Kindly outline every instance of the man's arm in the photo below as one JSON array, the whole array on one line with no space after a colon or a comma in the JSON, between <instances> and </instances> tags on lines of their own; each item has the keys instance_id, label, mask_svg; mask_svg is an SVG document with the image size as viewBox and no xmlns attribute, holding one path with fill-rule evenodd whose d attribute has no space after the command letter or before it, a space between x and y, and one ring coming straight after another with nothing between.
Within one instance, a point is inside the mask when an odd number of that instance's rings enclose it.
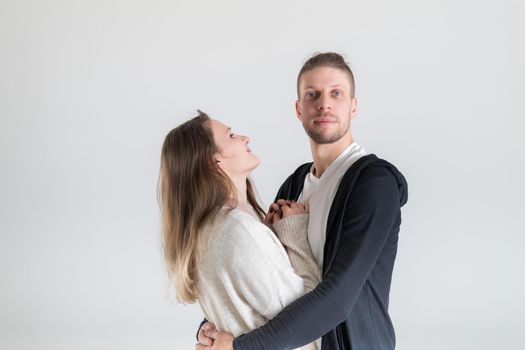
<instances>
[{"instance_id":1,"label":"man's arm","mask_svg":"<svg viewBox=\"0 0 525 350\"><path fill-rule=\"evenodd\" d=\"M351 195L351 199L345 211L340 241L333 264L319 285L311 292L296 300L265 325L258 329L236 338L233 344L235 350L289 349L299 347L320 337L346 319L353 307L382 250L387 239L398 219L400 214L399 194L396 181L389 171L380 167L371 167L364 170L357 182Z\"/></svg>"}]
</instances>

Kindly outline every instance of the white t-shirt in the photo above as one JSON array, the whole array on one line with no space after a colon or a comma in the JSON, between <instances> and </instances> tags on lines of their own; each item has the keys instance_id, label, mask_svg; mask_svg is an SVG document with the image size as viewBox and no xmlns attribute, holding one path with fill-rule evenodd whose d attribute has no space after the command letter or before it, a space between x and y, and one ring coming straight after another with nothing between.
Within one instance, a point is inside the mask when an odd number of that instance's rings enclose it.
<instances>
[{"instance_id":1,"label":"white t-shirt","mask_svg":"<svg viewBox=\"0 0 525 350\"><path fill-rule=\"evenodd\" d=\"M340 182L343 176L350 166L367 153L361 146L354 142L345 149L330 165L325 171L320 178L314 176L312 172L313 167L307 175L305 179L303 190L298 198L298 202L309 204L309 209L310 215L308 227L308 238L314 258L321 270L323 266L324 248L326 237L326 229L329 212Z\"/></svg>"}]
</instances>

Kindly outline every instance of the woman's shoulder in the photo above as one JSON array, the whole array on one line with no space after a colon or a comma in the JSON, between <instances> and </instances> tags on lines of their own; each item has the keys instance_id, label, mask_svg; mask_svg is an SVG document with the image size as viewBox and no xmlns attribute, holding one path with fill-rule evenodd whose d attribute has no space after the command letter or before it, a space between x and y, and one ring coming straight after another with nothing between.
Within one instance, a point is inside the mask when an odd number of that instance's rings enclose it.
<instances>
[{"instance_id":1,"label":"woman's shoulder","mask_svg":"<svg viewBox=\"0 0 525 350\"><path fill-rule=\"evenodd\" d=\"M249 214L237 208L222 209L224 218L223 216L222 224L219 230L223 236L227 237L231 235L237 236L240 232L245 234L242 236L254 236L257 238L262 235L266 235L271 232L267 226L257 219Z\"/></svg>"},{"instance_id":2,"label":"woman's shoulder","mask_svg":"<svg viewBox=\"0 0 525 350\"><path fill-rule=\"evenodd\" d=\"M210 240L209 244L213 246L214 250L229 250L230 253L240 250L261 249L266 250L279 243L272 231L265 225L257 219L239 209L222 209L219 215L208 229L208 236Z\"/></svg>"}]
</instances>

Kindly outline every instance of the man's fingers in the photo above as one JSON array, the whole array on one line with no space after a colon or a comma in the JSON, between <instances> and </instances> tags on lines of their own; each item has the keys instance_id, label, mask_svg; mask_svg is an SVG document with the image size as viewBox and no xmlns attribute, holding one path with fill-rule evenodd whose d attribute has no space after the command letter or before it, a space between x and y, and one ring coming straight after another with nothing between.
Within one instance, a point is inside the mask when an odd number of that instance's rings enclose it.
<instances>
[{"instance_id":1,"label":"man's fingers","mask_svg":"<svg viewBox=\"0 0 525 350\"><path fill-rule=\"evenodd\" d=\"M209 338L214 339L216 339L218 331L217 333L217 331L214 327L213 329L210 329L205 331L205 335Z\"/></svg>"},{"instance_id":2,"label":"man's fingers","mask_svg":"<svg viewBox=\"0 0 525 350\"><path fill-rule=\"evenodd\" d=\"M216 330L216 328L214 324L210 322L207 322L200 328L205 331L212 330Z\"/></svg>"},{"instance_id":3,"label":"man's fingers","mask_svg":"<svg viewBox=\"0 0 525 350\"><path fill-rule=\"evenodd\" d=\"M198 340L200 344L207 345L211 346L213 344L213 340L205 334L205 332L202 328L199 332Z\"/></svg>"},{"instance_id":4,"label":"man's fingers","mask_svg":"<svg viewBox=\"0 0 525 350\"><path fill-rule=\"evenodd\" d=\"M207 335L205 330L201 329L199 332L198 338L198 342L203 345L210 346L212 346L214 340Z\"/></svg>"}]
</instances>

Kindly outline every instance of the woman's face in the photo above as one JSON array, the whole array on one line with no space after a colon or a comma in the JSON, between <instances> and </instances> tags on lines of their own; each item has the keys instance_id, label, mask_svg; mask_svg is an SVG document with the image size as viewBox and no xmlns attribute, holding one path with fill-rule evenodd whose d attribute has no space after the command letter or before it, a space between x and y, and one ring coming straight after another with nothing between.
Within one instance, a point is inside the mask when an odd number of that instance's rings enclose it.
<instances>
[{"instance_id":1,"label":"woman's face","mask_svg":"<svg viewBox=\"0 0 525 350\"><path fill-rule=\"evenodd\" d=\"M239 176L248 176L252 170L256 168L260 162L259 158L252 153L248 146L250 139L246 136L235 134L230 128L219 121L212 119L211 122L211 128L215 143L218 149L218 153L216 155L216 159L220 168L228 174L231 178Z\"/></svg>"}]
</instances>

